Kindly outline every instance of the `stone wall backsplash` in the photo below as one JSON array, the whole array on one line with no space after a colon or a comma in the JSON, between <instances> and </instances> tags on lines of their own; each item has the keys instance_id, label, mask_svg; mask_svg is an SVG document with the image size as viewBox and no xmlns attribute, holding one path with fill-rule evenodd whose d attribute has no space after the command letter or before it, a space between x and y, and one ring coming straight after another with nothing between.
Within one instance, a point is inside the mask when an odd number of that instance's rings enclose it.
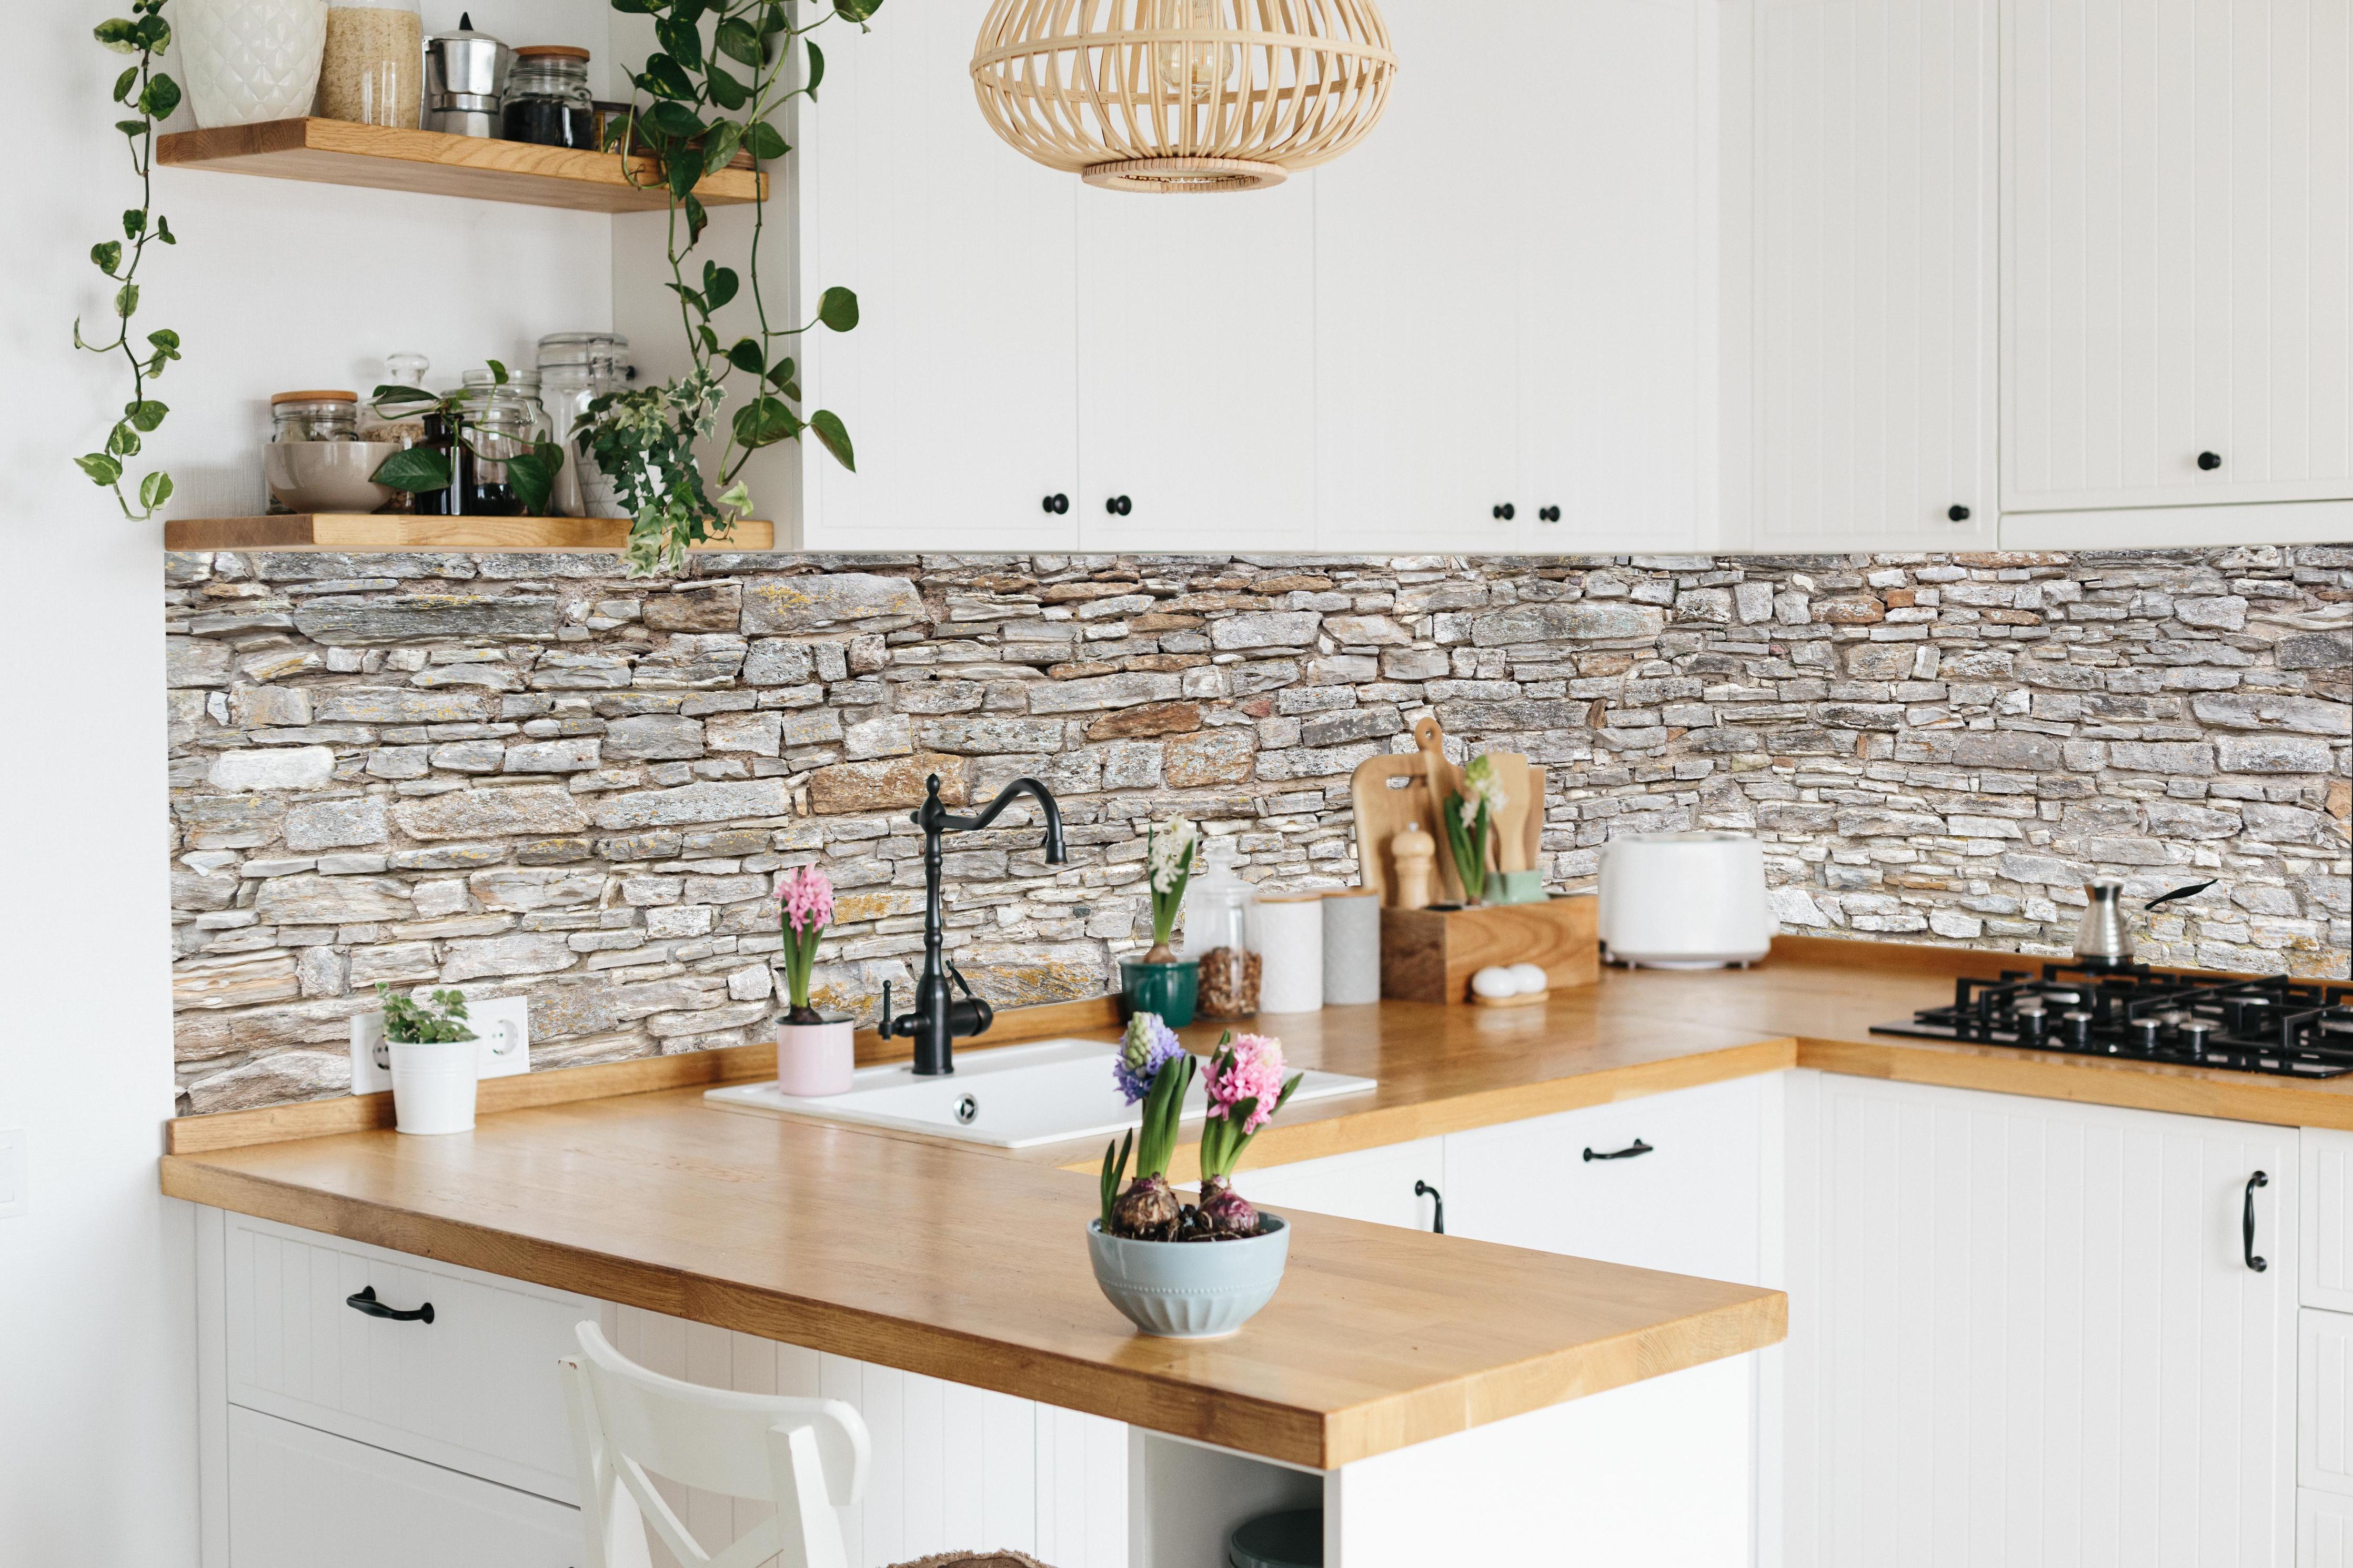
<instances>
[{"instance_id":1,"label":"stone wall backsplash","mask_svg":"<svg viewBox=\"0 0 2353 1568\"><path fill-rule=\"evenodd\" d=\"M2353 714L2353 548L2240 548L2118 553L1744 557L707 557L678 584L627 581L611 556L224 554L171 556L166 580L178 1068L185 1109L207 1112L342 1092L349 1016L374 1007L375 984L445 983L531 996L535 1063L544 1068L736 1044L762 1035L778 1015L774 872L816 860L840 889L839 925L821 957L821 1003L871 1017L879 988L920 958L922 846L905 815L933 772L960 801L1034 772L1064 803L1071 862L1047 868L1031 822L950 841L950 939L964 973L1000 1004L1099 993L1148 938L1142 824L1177 809L1240 839L1248 875L1282 888L1353 882L1348 774L1433 709L1456 741L1525 752L1550 770L1544 856L1555 889L1588 886L1611 834L1716 826L1760 836L1785 931L2056 952L2069 942L2088 872L2120 876L2137 897L2209 877L2215 887L2148 922L2155 962L2344 977L2353 934L2348 891L2348 742Z\"/></svg>"}]
</instances>

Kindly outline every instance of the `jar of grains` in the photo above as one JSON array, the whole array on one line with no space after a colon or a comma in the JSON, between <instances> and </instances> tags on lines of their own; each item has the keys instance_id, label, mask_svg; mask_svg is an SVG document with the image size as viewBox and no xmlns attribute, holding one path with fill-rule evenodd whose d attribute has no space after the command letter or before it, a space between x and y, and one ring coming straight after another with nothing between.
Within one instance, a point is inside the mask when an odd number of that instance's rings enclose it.
<instances>
[{"instance_id":1,"label":"jar of grains","mask_svg":"<svg viewBox=\"0 0 2353 1568\"><path fill-rule=\"evenodd\" d=\"M416 0L330 0L319 92L319 112L325 118L400 129L414 129L419 126L423 94L423 30Z\"/></svg>"},{"instance_id":2,"label":"jar of grains","mask_svg":"<svg viewBox=\"0 0 2353 1568\"><path fill-rule=\"evenodd\" d=\"M1185 957L1200 963L1196 1016L1204 1018L1232 1018L1254 1015L1259 1009L1261 962L1257 947L1255 889L1237 873L1238 847L1233 837L1210 838L1204 848L1208 868L1192 879L1184 900Z\"/></svg>"},{"instance_id":3,"label":"jar of grains","mask_svg":"<svg viewBox=\"0 0 2353 1568\"><path fill-rule=\"evenodd\" d=\"M543 45L517 47L502 109L502 135L504 140L594 151L597 142L597 117L588 79L590 50L568 46Z\"/></svg>"},{"instance_id":4,"label":"jar of grains","mask_svg":"<svg viewBox=\"0 0 2353 1568\"><path fill-rule=\"evenodd\" d=\"M271 397L272 443L358 441L359 400L356 394L348 390L284 392Z\"/></svg>"}]
</instances>

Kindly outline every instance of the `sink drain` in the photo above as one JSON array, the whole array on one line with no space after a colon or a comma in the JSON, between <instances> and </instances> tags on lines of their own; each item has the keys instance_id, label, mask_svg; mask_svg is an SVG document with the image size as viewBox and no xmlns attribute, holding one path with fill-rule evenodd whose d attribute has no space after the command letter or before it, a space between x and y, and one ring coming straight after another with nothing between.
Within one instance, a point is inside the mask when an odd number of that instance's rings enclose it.
<instances>
[{"instance_id":1,"label":"sink drain","mask_svg":"<svg viewBox=\"0 0 2353 1568\"><path fill-rule=\"evenodd\" d=\"M976 1098L965 1094L956 1103L955 1113L957 1122L962 1125L970 1125L976 1121L978 1114L978 1109Z\"/></svg>"}]
</instances>

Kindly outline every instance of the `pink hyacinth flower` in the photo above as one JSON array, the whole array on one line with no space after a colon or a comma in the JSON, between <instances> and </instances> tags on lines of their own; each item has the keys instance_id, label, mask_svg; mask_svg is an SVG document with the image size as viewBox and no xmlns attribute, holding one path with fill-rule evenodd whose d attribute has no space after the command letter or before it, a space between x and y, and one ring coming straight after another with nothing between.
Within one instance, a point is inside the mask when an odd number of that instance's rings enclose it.
<instances>
[{"instance_id":1,"label":"pink hyacinth flower","mask_svg":"<svg viewBox=\"0 0 2353 1568\"><path fill-rule=\"evenodd\" d=\"M1284 1081L1284 1060L1279 1039L1247 1034L1234 1039L1229 1047L1231 1055L1221 1069L1214 1064L1208 1077L1208 1092L1210 1101L1208 1115L1223 1119L1240 1102L1254 1099L1258 1102L1241 1130L1246 1134L1253 1133L1271 1121Z\"/></svg>"},{"instance_id":2,"label":"pink hyacinth flower","mask_svg":"<svg viewBox=\"0 0 2353 1568\"><path fill-rule=\"evenodd\" d=\"M829 926L834 919L834 894L828 877L814 867L805 867L796 871L783 874L778 879L776 895L783 900L786 927L797 934L803 934Z\"/></svg>"}]
</instances>

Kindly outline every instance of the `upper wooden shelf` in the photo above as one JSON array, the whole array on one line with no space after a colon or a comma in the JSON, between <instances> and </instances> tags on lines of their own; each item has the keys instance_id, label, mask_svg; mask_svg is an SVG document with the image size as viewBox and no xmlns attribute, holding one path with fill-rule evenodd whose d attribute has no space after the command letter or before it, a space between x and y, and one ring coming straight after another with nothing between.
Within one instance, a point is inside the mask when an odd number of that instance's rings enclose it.
<instances>
[{"instance_id":1,"label":"upper wooden shelf","mask_svg":"<svg viewBox=\"0 0 2353 1568\"><path fill-rule=\"evenodd\" d=\"M164 524L164 544L168 551L371 552L450 550L476 552L618 552L625 549L631 526L629 520L491 517L426 517L393 514L285 514L242 518L170 520ZM772 521L745 520L735 522L730 538L696 548L736 552L764 552L775 549L775 527Z\"/></svg>"},{"instance_id":2,"label":"upper wooden shelf","mask_svg":"<svg viewBox=\"0 0 2353 1568\"><path fill-rule=\"evenodd\" d=\"M616 154L419 131L386 129L318 117L174 133L159 140L157 159L164 166L221 170L284 179L440 195L608 214L664 210L669 201L654 159L639 156L623 163ZM731 167L705 178L695 191L706 205L741 205L765 199L765 174Z\"/></svg>"}]
</instances>

